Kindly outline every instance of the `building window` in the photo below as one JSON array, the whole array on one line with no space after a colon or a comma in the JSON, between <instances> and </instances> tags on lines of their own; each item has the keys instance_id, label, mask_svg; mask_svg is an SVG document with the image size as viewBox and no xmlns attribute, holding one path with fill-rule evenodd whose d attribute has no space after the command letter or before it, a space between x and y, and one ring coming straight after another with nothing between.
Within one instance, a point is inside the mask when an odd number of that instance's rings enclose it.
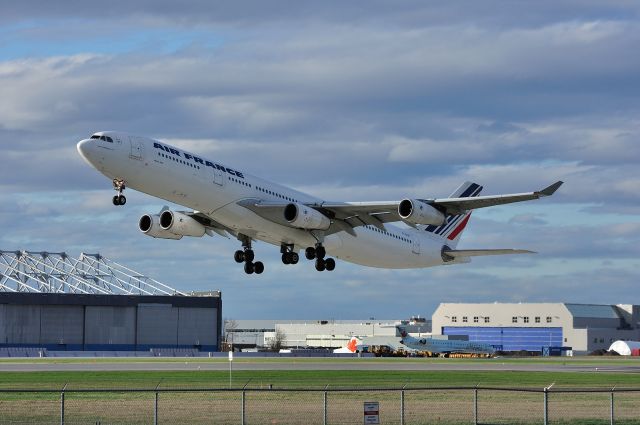
<instances>
[{"instance_id":1,"label":"building window","mask_svg":"<svg viewBox=\"0 0 640 425\"><path fill-rule=\"evenodd\" d=\"M467 316L463 316L462 321L462 322L467 323L468 321L468 320Z\"/></svg>"},{"instance_id":2,"label":"building window","mask_svg":"<svg viewBox=\"0 0 640 425\"><path fill-rule=\"evenodd\" d=\"M597 343L598 342L598 338L594 338L594 341L592 342Z\"/></svg>"},{"instance_id":3,"label":"building window","mask_svg":"<svg viewBox=\"0 0 640 425\"><path fill-rule=\"evenodd\" d=\"M604 343L604 338L600 338L600 343Z\"/></svg>"},{"instance_id":4,"label":"building window","mask_svg":"<svg viewBox=\"0 0 640 425\"><path fill-rule=\"evenodd\" d=\"M512 323L517 323L517 318L518 317L514 316L512 318Z\"/></svg>"},{"instance_id":5,"label":"building window","mask_svg":"<svg viewBox=\"0 0 640 425\"><path fill-rule=\"evenodd\" d=\"M546 322L549 323L551 323L552 322L552 318L549 316L546 317Z\"/></svg>"},{"instance_id":6,"label":"building window","mask_svg":"<svg viewBox=\"0 0 640 425\"><path fill-rule=\"evenodd\" d=\"M487 323L491 322L490 321L490 320L489 316L485 316L484 318L484 322Z\"/></svg>"},{"instance_id":7,"label":"building window","mask_svg":"<svg viewBox=\"0 0 640 425\"><path fill-rule=\"evenodd\" d=\"M473 321L475 322L473 323L477 323L479 322L479 318L478 316L474 316Z\"/></svg>"},{"instance_id":8,"label":"building window","mask_svg":"<svg viewBox=\"0 0 640 425\"><path fill-rule=\"evenodd\" d=\"M451 321L455 323L456 321L457 323L457 316L452 316Z\"/></svg>"},{"instance_id":9,"label":"building window","mask_svg":"<svg viewBox=\"0 0 640 425\"><path fill-rule=\"evenodd\" d=\"M541 322L541 318L538 316L536 316L535 319L535 323L539 323Z\"/></svg>"},{"instance_id":10,"label":"building window","mask_svg":"<svg viewBox=\"0 0 640 425\"><path fill-rule=\"evenodd\" d=\"M567 342L567 338L565 336L564 340L565 344Z\"/></svg>"},{"instance_id":11,"label":"building window","mask_svg":"<svg viewBox=\"0 0 640 425\"><path fill-rule=\"evenodd\" d=\"M529 317L524 317L523 320L524 318L524 323L529 323Z\"/></svg>"}]
</instances>

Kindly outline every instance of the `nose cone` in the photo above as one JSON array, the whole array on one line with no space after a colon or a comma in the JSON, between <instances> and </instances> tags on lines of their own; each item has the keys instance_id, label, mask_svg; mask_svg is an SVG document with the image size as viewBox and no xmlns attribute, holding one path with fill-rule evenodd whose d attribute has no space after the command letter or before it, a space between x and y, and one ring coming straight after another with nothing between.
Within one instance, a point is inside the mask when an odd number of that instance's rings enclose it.
<instances>
[{"instance_id":1,"label":"nose cone","mask_svg":"<svg viewBox=\"0 0 640 425\"><path fill-rule=\"evenodd\" d=\"M89 139L84 139L77 143L77 148L78 152L83 158L89 164L93 165L92 157L93 147L93 141Z\"/></svg>"}]
</instances>

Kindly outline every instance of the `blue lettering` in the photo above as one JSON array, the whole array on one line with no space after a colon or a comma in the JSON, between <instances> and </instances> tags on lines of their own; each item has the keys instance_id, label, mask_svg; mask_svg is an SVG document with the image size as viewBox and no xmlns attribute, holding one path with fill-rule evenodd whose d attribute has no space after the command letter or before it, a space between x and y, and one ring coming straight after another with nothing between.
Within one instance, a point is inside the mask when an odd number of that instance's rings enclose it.
<instances>
[{"instance_id":1,"label":"blue lettering","mask_svg":"<svg viewBox=\"0 0 640 425\"><path fill-rule=\"evenodd\" d=\"M196 162L204 165L204 163L202 159L197 157L193 157L194 161Z\"/></svg>"},{"instance_id":2,"label":"blue lettering","mask_svg":"<svg viewBox=\"0 0 640 425\"><path fill-rule=\"evenodd\" d=\"M207 160L208 161L205 161L206 166L208 166L214 168L215 168L214 164L211 162Z\"/></svg>"},{"instance_id":3,"label":"blue lettering","mask_svg":"<svg viewBox=\"0 0 640 425\"><path fill-rule=\"evenodd\" d=\"M244 179L244 175L240 172L236 171L236 176L240 178Z\"/></svg>"},{"instance_id":4,"label":"blue lettering","mask_svg":"<svg viewBox=\"0 0 640 425\"><path fill-rule=\"evenodd\" d=\"M169 152L175 155L180 156L180 152L178 150L171 148L169 148Z\"/></svg>"},{"instance_id":5,"label":"blue lettering","mask_svg":"<svg viewBox=\"0 0 640 425\"><path fill-rule=\"evenodd\" d=\"M229 174L234 175L235 175L235 171L231 169L227 168L226 169L226 170Z\"/></svg>"},{"instance_id":6,"label":"blue lettering","mask_svg":"<svg viewBox=\"0 0 640 425\"><path fill-rule=\"evenodd\" d=\"M187 159L193 159L193 156L187 153L184 153L184 157Z\"/></svg>"}]
</instances>

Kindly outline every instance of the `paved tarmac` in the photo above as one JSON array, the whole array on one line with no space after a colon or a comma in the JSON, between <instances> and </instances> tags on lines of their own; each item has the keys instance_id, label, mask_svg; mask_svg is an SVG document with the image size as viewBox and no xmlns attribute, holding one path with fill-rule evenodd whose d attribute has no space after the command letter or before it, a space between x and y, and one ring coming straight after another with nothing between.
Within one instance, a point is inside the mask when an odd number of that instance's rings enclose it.
<instances>
[{"instance_id":1,"label":"paved tarmac","mask_svg":"<svg viewBox=\"0 0 640 425\"><path fill-rule=\"evenodd\" d=\"M579 362L553 363L542 361L538 363L523 363L501 362L498 358L465 363L457 361L422 362L414 359L405 361L381 362L368 359L341 362L313 361L298 361L292 358L291 362L254 362L242 361L233 363L233 370L238 371L267 370L317 370L406 371L515 371L538 372L599 372L640 373L640 364L613 364L596 366ZM127 362L120 359L111 363L102 359L95 362L88 361L77 363L46 361L0 362L0 371L24 372L47 371L185 371L229 371L229 362L193 360L163 362L159 361L135 361Z\"/></svg>"}]
</instances>

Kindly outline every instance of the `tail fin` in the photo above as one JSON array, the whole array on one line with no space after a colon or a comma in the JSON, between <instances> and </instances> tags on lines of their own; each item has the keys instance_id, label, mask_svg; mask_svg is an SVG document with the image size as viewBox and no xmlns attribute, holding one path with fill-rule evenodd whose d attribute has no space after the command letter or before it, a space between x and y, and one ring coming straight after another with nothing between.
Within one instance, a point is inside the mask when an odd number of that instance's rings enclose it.
<instances>
[{"instance_id":1,"label":"tail fin","mask_svg":"<svg viewBox=\"0 0 640 425\"><path fill-rule=\"evenodd\" d=\"M424 230L447 240L447 245L452 248L456 246L462 233L466 226L471 216L471 212L465 212L467 213L456 215L447 214L445 223L439 226L431 225L424 227ZM448 197L453 198L474 197L479 195L483 188L482 186L472 182L465 182Z\"/></svg>"},{"instance_id":2,"label":"tail fin","mask_svg":"<svg viewBox=\"0 0 640 425\"><path fill-rule=\"evenodd\" d=\"M349 351L354 352L356 351L358 341L356 337L352 337L346 347Z\"/></svg>"}]
</instances>

